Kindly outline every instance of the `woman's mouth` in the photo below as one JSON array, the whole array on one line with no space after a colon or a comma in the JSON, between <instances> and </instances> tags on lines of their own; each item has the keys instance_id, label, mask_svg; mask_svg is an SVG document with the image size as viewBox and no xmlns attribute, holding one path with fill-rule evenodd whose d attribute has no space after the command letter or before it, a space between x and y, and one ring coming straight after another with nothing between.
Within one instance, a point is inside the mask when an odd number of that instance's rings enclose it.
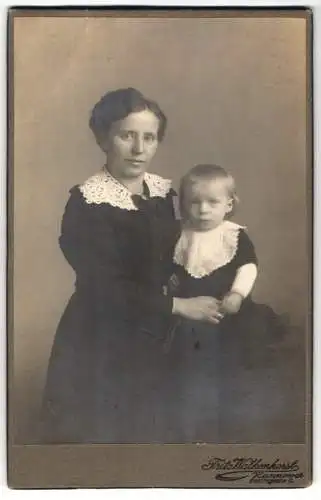
<instances>
[{"instance_id":1,"label":"woman's mouth","mask_svg":"<svg viewBox=\"0 0 321 500\"><path fill-rule=\"evenodd\" d=\"M135 159L128 159L125 161L131 164L136 166L140 166L144 164L145 162L146 161Z\"/></svg>"}]
</instances>

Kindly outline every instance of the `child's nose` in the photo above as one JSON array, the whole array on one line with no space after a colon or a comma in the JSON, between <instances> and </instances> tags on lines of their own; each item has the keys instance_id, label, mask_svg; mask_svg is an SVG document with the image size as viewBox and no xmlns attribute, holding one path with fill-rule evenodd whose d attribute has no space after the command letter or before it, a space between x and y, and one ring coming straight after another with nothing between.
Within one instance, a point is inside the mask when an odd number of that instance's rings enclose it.
<instances>
[{"instance_id":1,"label":"child's nose","mask_svg":"<svg viewBox=\"0 0 321 500\"><path fill-rule=\"evenodd\" d=\"M202 213L206 213L208 210L209 206L207 202L201 202L199 208L200 212Z\"/></svg>"}]
</instances>

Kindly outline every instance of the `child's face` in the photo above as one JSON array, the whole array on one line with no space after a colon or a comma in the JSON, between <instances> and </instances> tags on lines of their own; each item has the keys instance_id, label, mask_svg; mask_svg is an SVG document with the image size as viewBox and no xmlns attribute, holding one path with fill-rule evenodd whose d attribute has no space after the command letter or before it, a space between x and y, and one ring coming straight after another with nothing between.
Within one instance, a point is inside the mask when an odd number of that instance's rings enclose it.
<instances>
[{"instance_id":1,"label":"child's face","mask_svg":"<svg viewBox=\"0 0 321 500\"><path fill-rule=\"evenodd\" d=\"M229 195L226 185L223 179L218 179L214 180L202 180L194 184L187 193L185 210L186 210L188 219L194 229L206 231L212 229L213 229L222 223L226 216L232 209L232 200Z\"/></svg>"}]
</instances>

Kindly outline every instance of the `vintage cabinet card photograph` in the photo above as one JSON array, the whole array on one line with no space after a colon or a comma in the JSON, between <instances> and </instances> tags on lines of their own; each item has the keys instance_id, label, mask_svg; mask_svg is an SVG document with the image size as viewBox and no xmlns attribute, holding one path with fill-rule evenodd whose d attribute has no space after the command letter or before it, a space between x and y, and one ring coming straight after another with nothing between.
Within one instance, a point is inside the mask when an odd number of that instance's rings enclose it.
<instances>
[{"instance_id":1,"label":"vintage cabinet card photograph","mask_svg":"<svg viewBox=\"0 0 321 500\"><path fill-rule=\"evenodd\" d=\"M306 8L257 9L76 8L13 8L8 10L8 486L12 488L130 488L134 487L197 488L304 488L312 482L312 191L313 185L312 98L312 12Z\"/></svg>"}]
</instances>

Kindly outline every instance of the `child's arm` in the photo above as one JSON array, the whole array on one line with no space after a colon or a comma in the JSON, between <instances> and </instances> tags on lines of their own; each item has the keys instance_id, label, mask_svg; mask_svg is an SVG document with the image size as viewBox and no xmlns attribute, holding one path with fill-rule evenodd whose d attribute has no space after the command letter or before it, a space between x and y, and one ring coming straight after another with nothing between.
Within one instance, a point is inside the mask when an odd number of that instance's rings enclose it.
<instances>
[{"instance_id":1,"label":"child's arm","mask_svg":"<svg viewBox=\"0 0 321 500\"><path fill-rule=\"evenodd\" d=\"M250 294L252 290L256 280L258 272L256 264L252 263L248 263L240 267L237 271L236 276L231 288L231 292L239 293L241 295L245 298Z\"/></svg>"},{"instance_id":2,"label":"child's arm","mask_svg":"<svg viewBox=\"0 0 321 500\"><path fill-rule=\"evenodd\" d=\"M226 295L222 301L221 308L222 312L226 314L234 314L238 312L241 306L243 301L251 292L255 283L257 275L257 268L256 264L252 263L248 263L240 267L237 272L235 279L231 287L230 292Z\"/></svg>"}]
</instances>

